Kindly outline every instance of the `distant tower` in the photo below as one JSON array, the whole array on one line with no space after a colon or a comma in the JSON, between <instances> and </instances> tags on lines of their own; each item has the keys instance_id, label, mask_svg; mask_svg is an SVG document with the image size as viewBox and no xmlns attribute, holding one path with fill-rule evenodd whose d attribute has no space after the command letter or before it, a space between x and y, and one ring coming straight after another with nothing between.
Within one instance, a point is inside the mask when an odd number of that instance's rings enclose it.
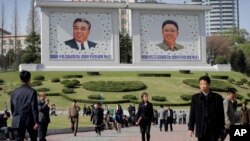
<instances>
[{"instance_id":1,"label":"distant tower","mask_svg":"<svg viewBox=\"0 0 250 141\"><path fill-rule=\"evenodd\" d=\"M215 34L219 34L224 32L228 30L230 28L235 27L239 28L239 0L192 0L192 4L209 5L213 7L214 8L210 11L207 11L206 14L206 32L208 36Z\"/></svg>"}]
</instances>

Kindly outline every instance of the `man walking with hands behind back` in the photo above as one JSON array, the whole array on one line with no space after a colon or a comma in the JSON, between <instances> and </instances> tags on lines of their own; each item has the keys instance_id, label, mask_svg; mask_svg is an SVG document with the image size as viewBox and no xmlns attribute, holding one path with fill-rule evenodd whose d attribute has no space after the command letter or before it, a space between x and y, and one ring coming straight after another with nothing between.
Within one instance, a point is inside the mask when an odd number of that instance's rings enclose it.
<instances>
[{"instance_id":1,"label":"man walking with hands behind back","mask_svg":"<svg viewBox=\"0 0 250 141\"><path fill-rule=\"evenodd\" d=\"M218 141L222 132L224 129L225 124L224 119L223 98L219 94L215 93L210 90L210 85L211 81L209 77L207 76L201 76L199 80L199 84L201 92L194 95L192 97L190 112L189 124L188 125L189 130L189 134L191 137L193 136L194 128L196 128L196 136L198 139L198 141Z\"/></svg>"},{"instance_id":2,"label":"man walking with hands behind back","mask_svg":"<svg viewBox=\"0 0 250 141\"><path fill-rule=\"evenodd\" d=\"M37 92L29 86L31 75L31 73L27 71L22 71L20 74L20 78L22 82L22 85L18 88L13 91L11 97L11 111L13 116L12 123L12 127L17 130L17 136L16 141L23 141L25 137L25 135L26 129L29 133L31 141L37 141L37 130L39 127L38 113L38 109Z\"/></svg>"},{"instance_id":3,"label":"man walking with hands behind back","mask_svg":"<svg viewBox=\"0 0 250 141\"><path fill-rule=\"evenodd\" d=\"M74 136L76 136L78 128L79 114L80 110L81 110L79 106L77 105L77 101L75 100L73 100L72 106L69 110L69 117L71 121L71 128L74 133Z\"/></svg>"}]
</instances>

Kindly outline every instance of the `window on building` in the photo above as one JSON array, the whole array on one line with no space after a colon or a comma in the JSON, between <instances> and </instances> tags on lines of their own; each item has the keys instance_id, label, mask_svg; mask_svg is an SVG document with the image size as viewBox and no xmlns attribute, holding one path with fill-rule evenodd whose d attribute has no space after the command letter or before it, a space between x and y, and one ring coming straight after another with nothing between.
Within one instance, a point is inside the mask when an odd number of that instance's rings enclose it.
<instances>
[{"instance_id":1,"label":"window on building","mask_svg":"<svg viewBox=\"0 0 250 141\"><path fill-rule=\"evenodd\" d=\"M7 43L7 41L5 40L3 40L3 45L6 45Z\"/></svg>"},{"instance_id":2,"label":"window on building","mask_svg":"<svg viewBox=\"0 0 250 141\"><path fill-rule=\"evenodd\" d=\"M13 39L9 39L9 45L13 45L14 43Z\"/></svg>"}]
</instances>

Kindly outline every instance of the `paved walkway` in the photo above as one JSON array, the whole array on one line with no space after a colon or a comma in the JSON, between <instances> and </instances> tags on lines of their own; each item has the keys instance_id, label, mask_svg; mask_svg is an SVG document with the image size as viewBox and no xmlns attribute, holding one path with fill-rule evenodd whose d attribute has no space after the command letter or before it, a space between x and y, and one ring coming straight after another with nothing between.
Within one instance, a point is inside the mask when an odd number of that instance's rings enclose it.
<instances>
[{"instance_id":1,"label":"paved walkway","mask_svg":"<svg viewBox=\"0 0 250 141\"><path fill-rule=\"evenodd\" d=\"M94 132L90 132L78 133L77 137L73 137L73 134L69 134L57 135L48 136L47 139L49 141L140 141L140 136L139 127L131 127L129 128L124 128L122 129L122 133L118 134L115 130L107 130L103 132L101 137L97 137L95 133ZM175 125L174 127L174 131L172 132L160 132L158 127L155 126L151 128L151 141L196 141L198 140L194 137L189 137L187 133L187 126L185 125ZM225 140L229 141L229 139Z\"/></svg>"}]
</instances>

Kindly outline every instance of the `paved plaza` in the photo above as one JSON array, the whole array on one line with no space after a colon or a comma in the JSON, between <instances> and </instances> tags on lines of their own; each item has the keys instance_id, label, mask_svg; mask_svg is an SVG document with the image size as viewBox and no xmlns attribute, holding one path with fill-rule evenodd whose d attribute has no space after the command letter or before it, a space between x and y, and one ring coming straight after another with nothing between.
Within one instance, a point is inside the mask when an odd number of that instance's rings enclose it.
<instances>
[{"instance_id":1,"label":"paved plaza","mask_svg":"<svg viewBox=\"0 0 250 141\"><path fill-rule=\"evenodd\" d=\"M140 136L139 127L131 127L129 128L124 128L122 129L122 133L118 134L115 130L107 130L103 132L101 137L97 137L95 133L96 132L90 132L78 133L77 137L74 137L73 134L53 135L47 137L47 141L140 141ZM160 132L158 127L154 126L152 127L151 134L151 141L196 141L198 140L194 137L189 137L187 133L187 126L185 125L175 125L174 127L174 131L172 132ZM225 141L229 141L228 137Z\"/></svg>"}]
</instances>

